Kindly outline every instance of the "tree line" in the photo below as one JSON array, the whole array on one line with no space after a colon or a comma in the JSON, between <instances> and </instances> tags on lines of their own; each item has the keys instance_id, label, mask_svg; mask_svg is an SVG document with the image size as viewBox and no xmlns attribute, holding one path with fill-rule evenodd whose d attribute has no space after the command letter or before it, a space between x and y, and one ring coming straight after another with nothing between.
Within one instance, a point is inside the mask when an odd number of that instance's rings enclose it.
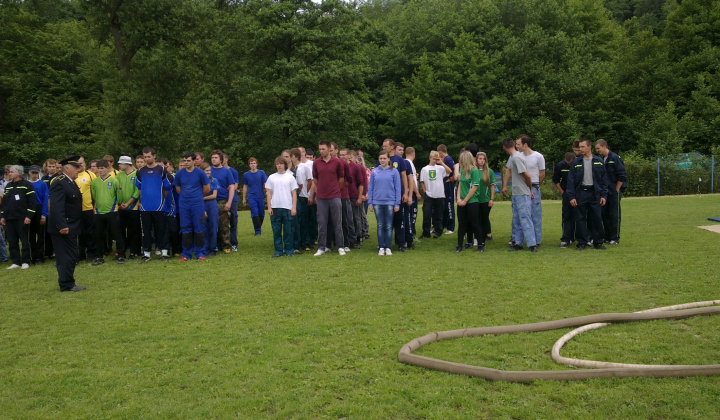
<instances>
[{"instance_id":1,"label":"tree line","mask_svg":"<svg viewBox=\"0 0 720 420\"><path fill-rule=\"evenodd\" d=\"M45 158L80 153L91 156L128 154L150 144L163 156L179 156L185 150L206 151L221 147L236 162L253 156L267 163L283 149L299 145L311 146L322 138L375 154L383 138L390 137L416 148L421 164L431 149L444 142L453 155L471 141L487 152L495 168L505 159L499 142L505 137L528 133L549 163L559 161L574 138L607 139L613 150L640 160L688 151L718 154L714 136L720 129L720 0L368 0L363 2L287 0L0 0L0 159L4 163L37 163Z\"/></svg>"}]
</instances>

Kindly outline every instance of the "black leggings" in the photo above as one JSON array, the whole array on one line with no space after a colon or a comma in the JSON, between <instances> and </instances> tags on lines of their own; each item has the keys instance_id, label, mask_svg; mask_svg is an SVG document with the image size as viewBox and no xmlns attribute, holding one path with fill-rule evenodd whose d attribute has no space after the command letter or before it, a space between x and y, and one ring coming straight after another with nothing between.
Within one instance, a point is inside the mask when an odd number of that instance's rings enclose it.
<instances>
[{"instance_id":1,"label":"black leggings","mask_svg":"<svg viewBox=\"0 0 720 420\"><path fill-rule=\"evenodd\" d=\"M480 224L479 215L480 207L479 203L469 203L464 206L457 206L458 226L458 246L464 246L463 242L466 232L472 231L478 240L478 244L480 245L484 244L484 238Z\"/></svg>"}]
</instances>

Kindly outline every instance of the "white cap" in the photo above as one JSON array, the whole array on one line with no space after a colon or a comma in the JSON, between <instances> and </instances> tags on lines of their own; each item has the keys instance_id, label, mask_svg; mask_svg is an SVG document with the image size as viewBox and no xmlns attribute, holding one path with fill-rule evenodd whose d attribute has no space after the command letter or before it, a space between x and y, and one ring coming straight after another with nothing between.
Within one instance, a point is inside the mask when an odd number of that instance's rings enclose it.
<instances>
[{"instance_id":1,"label":"white cap","mask_svg":"<svg viewBox=\"0 0 720 420\"><path fill-rule=\"evenodd\" d=\"M121 156L118 161L119 164L132 164L132 161L130 157L128 156Z\"/></svg>"}]
</instances>

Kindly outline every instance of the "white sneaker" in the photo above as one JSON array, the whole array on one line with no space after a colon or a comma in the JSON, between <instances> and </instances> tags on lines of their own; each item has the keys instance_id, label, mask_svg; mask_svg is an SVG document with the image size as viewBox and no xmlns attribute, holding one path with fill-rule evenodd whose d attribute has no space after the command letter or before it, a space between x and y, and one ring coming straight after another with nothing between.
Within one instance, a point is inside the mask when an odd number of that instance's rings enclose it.
<instances>
[{"instance_id":1,"label":"white sneaker","mask_svg":"<svg viewBox=\"0 0 720 420\"><path fill-rule=\"evenodd\" d=\"M445 234L448 235L454 234L454 231L446 231Z\"/></svg>"},{"instance_id":2,"label":"white sneaker","mask_svg":"<svg viewBox=\"0 0 720 420\"><path fill-rule=\"evenodd\" d=\"M162 251L161 253L161 250L157 249L156 248L155 255L159 255L157 256L161 255Z\"/></svg>"},{"instance_id":3,"label":"white sneaker","mask_svg":"<svg viewBox=\"0 0 720 420\"><path fill-rule=\"evenodd\" d=\"M349 252L350 252L350 248L349 247L345 247L344 250L346 253Z\"/></svg>"},{"instance_id":4,"label":"white sneaker","mask_svg":"<svg viewBox=\"0 0 720 420\"><path fill-rule=\"evenodd\" d=\"M21 267L21 269L28 269L30 267L29 264L25 263L23 263Z\"/></svg>"},{"instance_id":5,"label":"white sneaker","mask_svg":"<svg viewBox=\"0 0 720 420\"><path fill-rule=\"evenodd\" d=\"M324 254L325 252L325 250L319 248L315 254L313 255L316 256L320 256Z\"/></svg>"},{"instance_id":6,"label":"white sneaker","mask_svg":"<svg viewBox=\"0 0 720 420\"><path fill-rule=\"evenodd\" d=\"M338 248L338 251L339 255L343 256L346 255L345 249L343 248Z\"/></svg>"},{"instance_id":7,"label":"white sneaker","mask_svg":"<svg viewBox=\"0 0 720 420\"><path fill-rule=\"evenodd\" d=\"M381 256L385 255L385 249L383 248L379 248L379 250L378 255Z\"/></svg>"},{"instance_id":8,"label":"white sneaker","mask_svg":"<svg viewBox=\"0 0 720 420\"><path fill-rule=\"evenodd\" d=\"M392 255L392 252L390 248L386 248L385 251L385 255Z\"/></svg>"},{"instance_id":9,"label":"white sneaker","mask_svg":"<svg viewBox=\"0 0 720 420\"><path fill-rule=\"evenodd\" d=\"M7 267L7 270L18 268L20 268L20 266L16 264L12 264L11 266Z\"/></svg>"}]
</instances>

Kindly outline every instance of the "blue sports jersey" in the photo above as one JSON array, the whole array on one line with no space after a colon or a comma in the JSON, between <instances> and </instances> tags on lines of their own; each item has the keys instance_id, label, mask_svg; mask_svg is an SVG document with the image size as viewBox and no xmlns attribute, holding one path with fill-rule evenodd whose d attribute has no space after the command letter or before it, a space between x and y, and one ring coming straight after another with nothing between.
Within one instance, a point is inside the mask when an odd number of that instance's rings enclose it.
<instances>
[{"instance_id":1,"label":"blue sports jersey","mask_svg":"<svg viewBox=\"0 0 720 420\"><path fill-rule=\"evenodd\" d=\"M137 171L136 185L141 194L140 199L140 211L162 211L164 203L164 192L171 190L171 185L167 178L167 173L165 168L161 165L157 165L152 168L145 166Z\"/></svg>"},{"instance_id":2,"label":"blue sports jersey","mask_svg":"<svg viewBox=\"0 0 720 420\"><path fill-rule=\"evenodd\" d=\"M182 169L175 174L173 185L181 188L180 196L178 206L184 208L204 205L203 204L203 186L209 184L209 180L204 171L196 167L190 172L184 169Z\"/></svg>"},{"instance_id":3,"label":"blue sports jersey","mask_svg":"<svg viewBox=\"0 0 720 420\"><path fill-rule=\"evenodd\" d=\"M176 198L177 200L177 193L171 187L171 190L165 197L164 203L161 211L165 213L168 217L176 214L177 203ZM168 181L171 185L175 177L172 174L167 174Z\"/></svg>"},{"instance_id":4,"label":"blue sports jersey","mask_svg":"<svg viewBox=\"0 0 720 420\"><path fill-rule=\"evenodd\" d=\"M265 196L264 185L267 180L267 174L262 170L258 170L257 172L253 173L250 171L245 172L243 176L243 185L248 185L248 197L258 199L264 199Z\"/></svg>"},{"instance_id":5,"label":"blue sports jersey","mask_svg":"<svg viewBox=\"0 0 720 420\"><path fill-rule=\"evenodd\" d=\"M38 205L42 206L41 215L47 218L48 216L48 207L49 189L47 184L41 179L37 181L32 183L35 190L35 194L37 201Z\"/></svg>"},{"instance_id":6,"label":"blue sports jersey","mask_svg":"<svg viewBox=\"0 0 720 420\"><path fill-rule=\"evenodd\" d=\"M228 169L223 167L219 168L211 167L211 173L212 177L217 180L220 187L218 190L217 200L227 200L229 194L228 187L234 184L234 180L232 176L232 172Z\"/></svg>"}]
</instances>

